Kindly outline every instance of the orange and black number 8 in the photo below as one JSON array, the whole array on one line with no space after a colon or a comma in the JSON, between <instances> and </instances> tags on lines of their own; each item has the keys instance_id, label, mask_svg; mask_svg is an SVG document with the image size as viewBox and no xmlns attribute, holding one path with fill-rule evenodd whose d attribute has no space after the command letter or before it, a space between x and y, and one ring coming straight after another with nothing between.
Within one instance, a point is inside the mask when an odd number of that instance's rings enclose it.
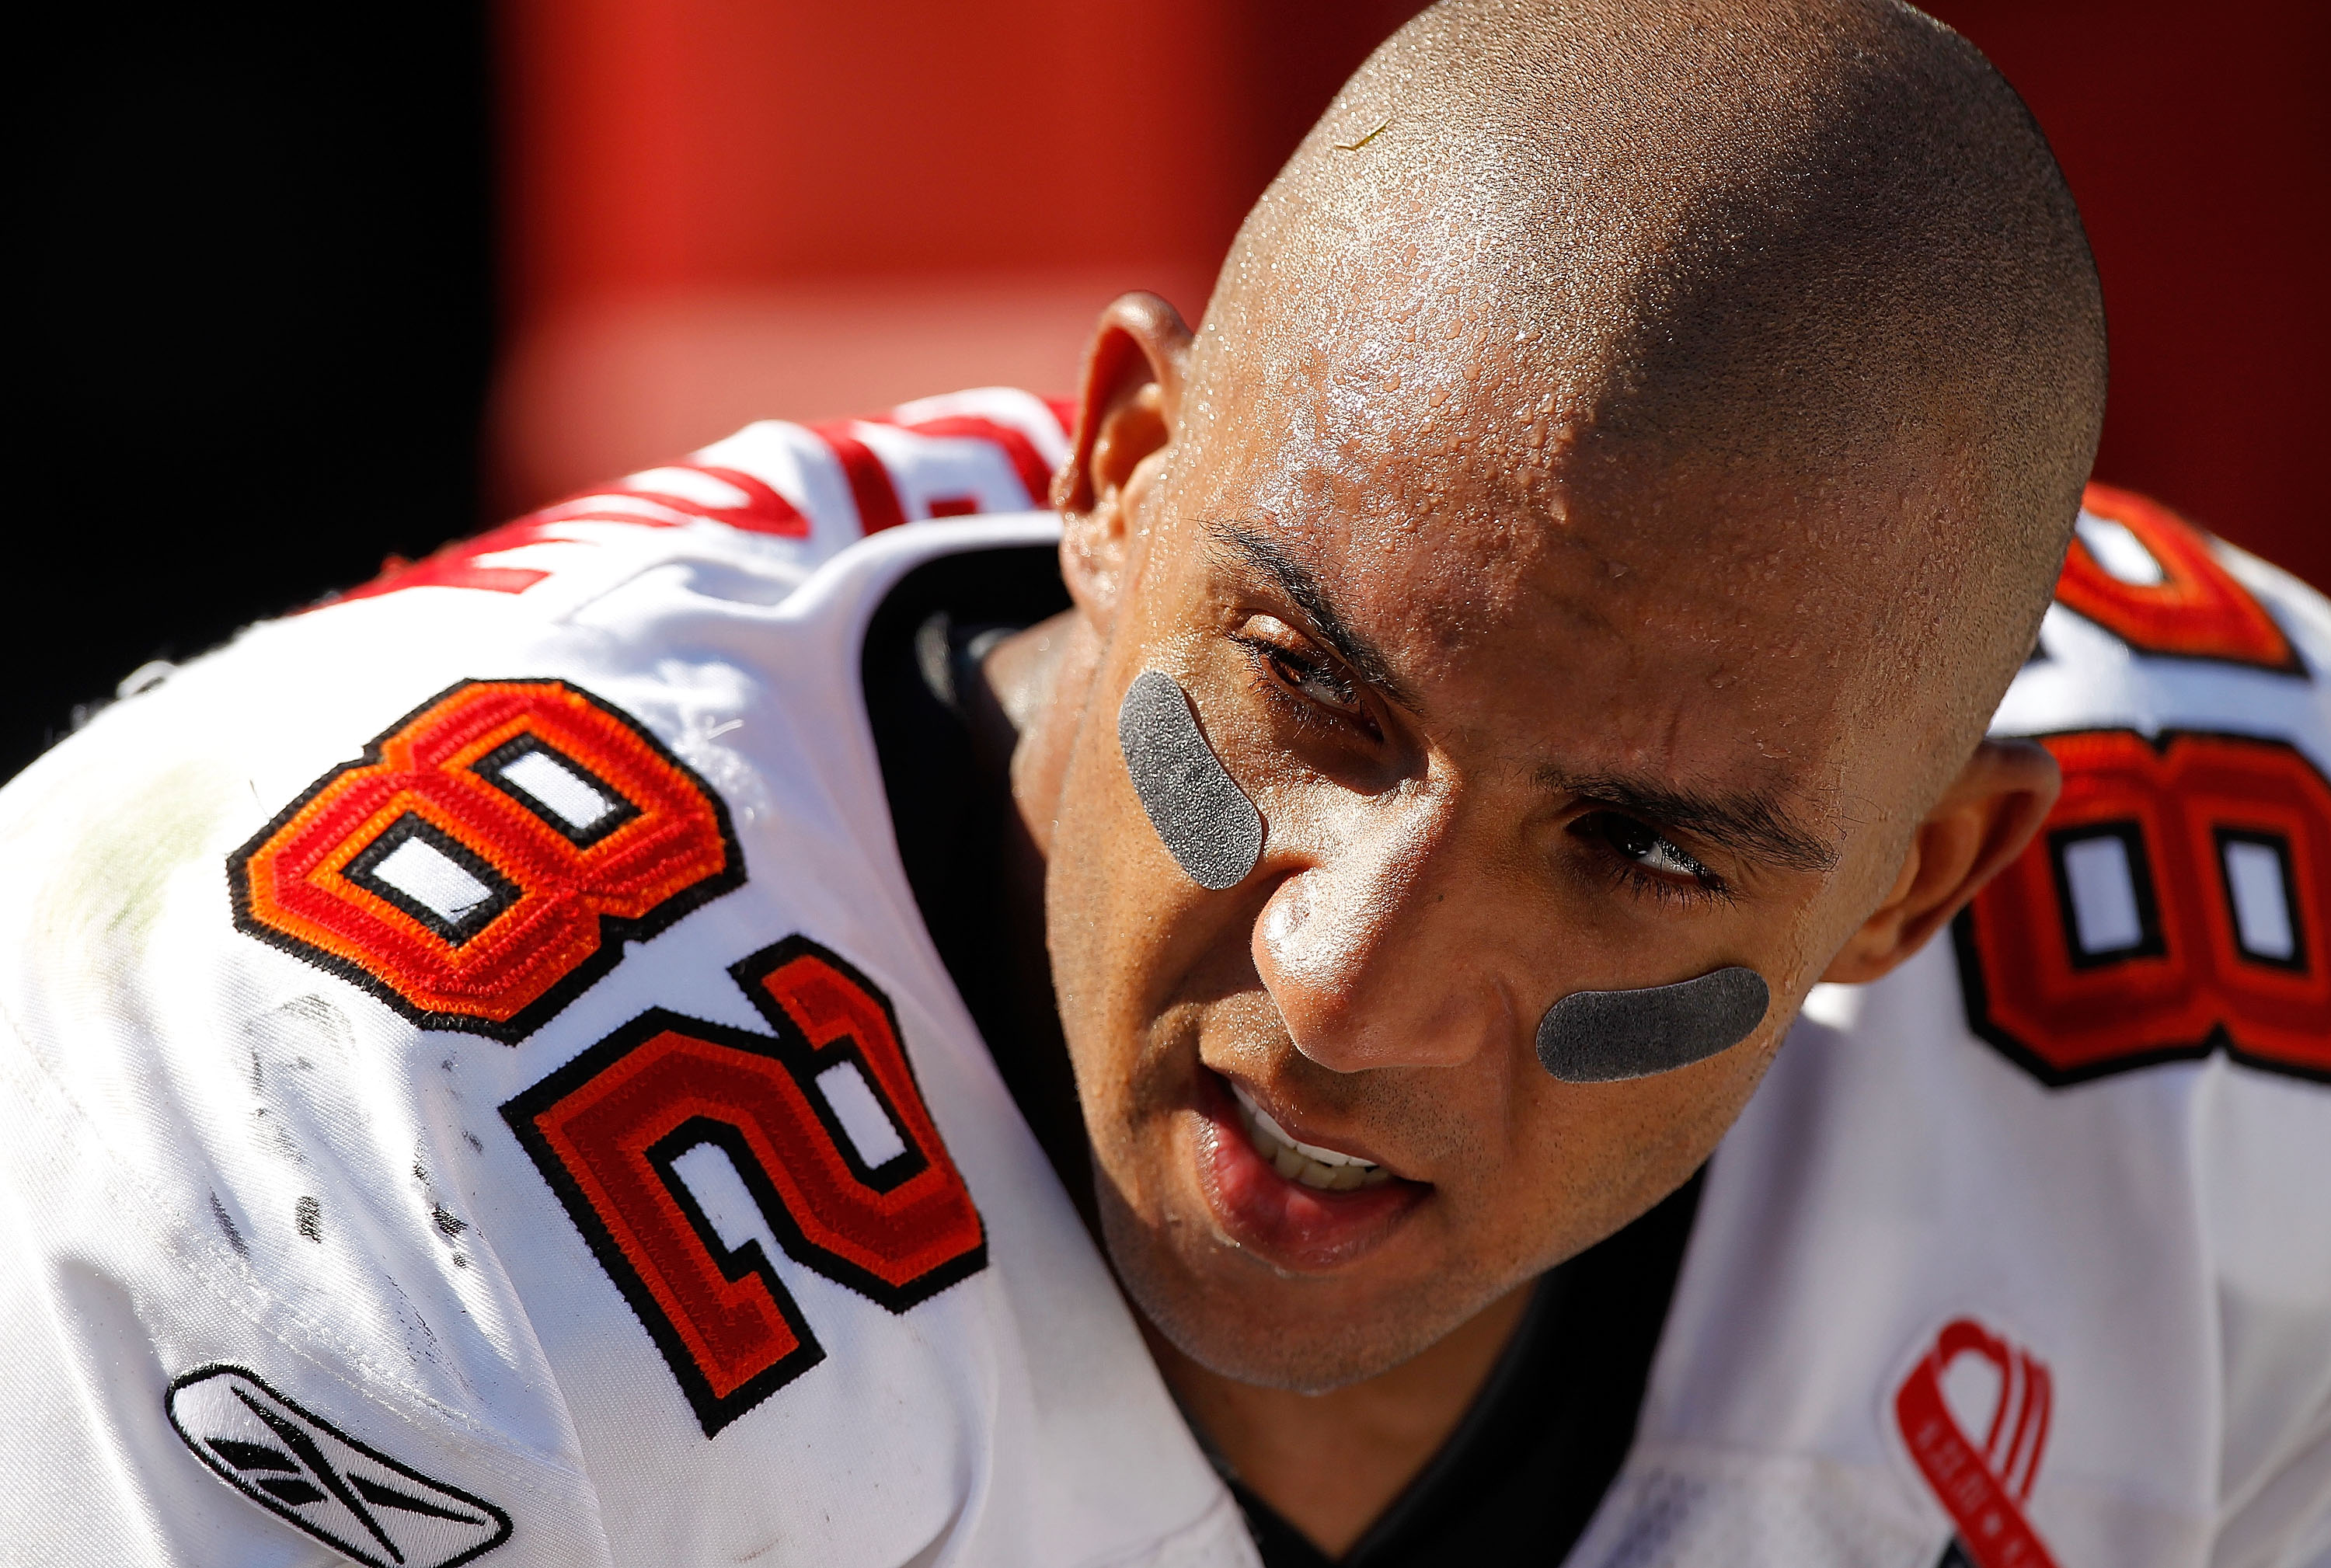
<instances>
[{"instance_id":1,"label":"orange and black number 8","mask_svg":"<svg viewBox=\"0 0 2331 1568\"><path fill-rule=\"evenodd\" d=\"M2331 1081L2331 785L2305 755L2280 739L2174 731L2155 741L2117 728L2040 737L2061 765L2065 789L2039 837L1958 918L1954 928L1967 1016L1974 1031L2050 1085L2066 1084L2162 1061L2203 1056L2218 1049L2255 1068Z\"/></svg>"},{"instance_id":2,"label":"orange and black number 8","mask_svg":"<svg viewBox=\"0 0 2331 1568\"><path fill-rule=\"evenodd\" d=\"M310 788L228 860L230 887L238 928L364 986L423 1028L467 1031L515 1044L619 962L624 939L645 939L745 879L727 808L707 784L642 727L590 694L558 679L465 681L433 698Z\"/></svg>"}]
</instances>

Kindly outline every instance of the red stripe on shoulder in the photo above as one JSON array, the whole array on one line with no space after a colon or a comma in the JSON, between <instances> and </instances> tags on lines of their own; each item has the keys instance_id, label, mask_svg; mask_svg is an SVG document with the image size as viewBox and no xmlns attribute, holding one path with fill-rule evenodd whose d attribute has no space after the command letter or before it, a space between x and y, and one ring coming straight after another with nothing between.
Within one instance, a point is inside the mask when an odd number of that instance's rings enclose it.
<instances>
[{"instance_id":1,"label":"red stripe on shoulder","mask_svg":"<svg viewBox=\"0 0 2331 1568\"><path fill-rule=\"evenodd\" d=\"M2141 652L2222 660L2294 672L2299 668L2292 646L2271 616L2213 556L2204 533L2166 508L2135 492L2091 482L2083 495L2084 528L2098 523L2117 527L2124 546L2132 541L2142 554L2117 565L2101 557L2087 537L2074 537L2054 595L2059 603L2096 622Z\"/></svg>"},{"instance_id":2,"label":"red stripe on shoulder","mask_svg":"<svg viewBox=\"0 0 2331 1568\"><path fill-rule=\"evenodd\" d=\"M832 453L842 468L854 500L864 533L869 535L904 524L906 518L886 466L870 446L851 432L855 421L844 420L812 426L811 430Z\"/></svg>"},{"instance_id":3,"label":"red stripe on shoulder","mask_svg":"<svg viewBox=\"0 0 2331 1568\"><path fill-rule=\"evenodd\" d=\"M976 439L991 442L1005 455L1026 493L1030 507L1040 508L1047 504L1052 471L1037 451L1032 440L1021 430L999 421L975 415L952 415L901 425L909 433L932 439Z\"/></svg>"}]
</instances>

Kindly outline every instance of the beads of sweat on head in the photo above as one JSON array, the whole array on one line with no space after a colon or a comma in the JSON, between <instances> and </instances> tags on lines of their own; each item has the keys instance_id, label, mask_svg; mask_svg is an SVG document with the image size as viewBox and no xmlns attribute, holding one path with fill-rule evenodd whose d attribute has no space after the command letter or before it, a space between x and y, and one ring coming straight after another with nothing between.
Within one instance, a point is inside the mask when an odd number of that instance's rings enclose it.
<instances>
[{"instance_id":1,"label":"beads of sweat on head","mask_svg":"<svg viewBox=\"0 0 2331 1568\"><path fill-rule=\"evenodd\" d=\"M1686 1066L1738 1044L1761 1022L1769 1006L1768 987L1756 972L1736 965L1672 984L1632 990L1583 991L1563 997L1547 1009L1536 1034L1537 1055L1547 1072L1565 1082L1604 1082L1648 1076ZM1259 860L1265 833L1261 814L1225 769L1199 728L1190 699L1177 682L1162 671L1149 669L1137 675L1127 691L1118 717L1118 738L1128 774L1148 819L1172 858L1200 886L1220 892L1245 879Z\"/></svg>"}]
</instances>

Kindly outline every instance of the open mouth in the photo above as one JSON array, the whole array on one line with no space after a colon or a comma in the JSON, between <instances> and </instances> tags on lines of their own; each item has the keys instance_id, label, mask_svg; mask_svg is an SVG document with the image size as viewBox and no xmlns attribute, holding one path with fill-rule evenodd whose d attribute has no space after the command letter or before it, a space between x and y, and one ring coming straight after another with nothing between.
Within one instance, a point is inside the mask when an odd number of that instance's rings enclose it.
<instances>
[{"instance_id":1,"label":"open mouth","mask_svg":"<svg viewBox=\"0 0 2331 1568\"><path fill-rule=\"evenodd\" d=\"M1251 1145L1281 1176L1318 1190L1350 1191L1391 1181L1393 1174L1384 1166L1353 1155L1297 1140L1259 1107L1242 1085L1232 1080L1229 1085L1238 1107L1241 1123Z\"/></svg>"},{"instance_id":2,"label":"open mouth","mask_svg":"<svg viewBox=\"0 0 2331 1568\"><path fill-rule=\"evenodd\" d=\"M1282 1271L1309 1273L1343 1269L1387 1243L1433 1191L1430 1183L1402 1177L1380 1161L1297 1138L1237 1080L1201 1069L1206 1089L1201 1100L1200 1182L1213 1214L1226 1238Z\"/></svg>"}]
</instances>

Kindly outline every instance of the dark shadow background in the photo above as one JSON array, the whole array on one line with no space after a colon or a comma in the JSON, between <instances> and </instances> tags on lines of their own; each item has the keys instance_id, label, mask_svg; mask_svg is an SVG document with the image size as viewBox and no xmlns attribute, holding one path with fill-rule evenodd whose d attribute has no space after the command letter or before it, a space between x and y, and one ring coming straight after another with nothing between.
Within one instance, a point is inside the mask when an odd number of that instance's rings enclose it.
<instances>
[{"instance_id":1,"label":"dark shadow background","mask_svg":"<svg viewBox=\"0 0 2331 1568\"><path fill-rule=\"evenodd\" d=\"M1183 278L1196 295L1242 210L1347 74L1419 0L985 0L969 14L955 0L497 0L491 5L257 16L90 5L54 14L19 66L22 416L13 449L12 613L1 621L0 779L15 772L145 660L191 657L243 625L370 576L385 553L416 556L484 522L479 500L512 450L485 446L489 385L500 365L503 429L530 394L509 369L558 317L636 298L685 301L691 290L784 289L915 262L924 292L947 299L980 269L1071 261L1119 286ZM2331 587L2331 540L2318 471L2331 420L2331 4L2302 0L1927 0L1998 62L2050 134L2090 227L2113 325L2114 385L2098 477L2150 492L2208 527ZM1170 129L1145 147L1146 229L1130 240L1087 121L1143 91L1139 112ZM604 388L568 375L573 408L623 391L620 364ZM890 257L868 228L871 189L888 204ZM843 413L745 397L747 415ZM1142 86L1123 67L1161 58L1171 80ZM630 465L608 449L560 485Z\"/></svg>"},{"instance_id":2,"label":"dark shadow background","mask_svg":"<svg viewBox=\"0 0 2331 1568\"><path fill-rule=\"evenodd\" d=\"M146 660L192 656L248 622L370 575L386 551L415 554L476 524L479 422L493 348L489 29L482 6L147 9L93 5L52 10L43 43L12 71L24 128L17 232L24 280L10 613L0 634L8 675L0 712L0 778L11 774L71 727L73 705L100 698Z\"/></svg>"}]
</instances>

